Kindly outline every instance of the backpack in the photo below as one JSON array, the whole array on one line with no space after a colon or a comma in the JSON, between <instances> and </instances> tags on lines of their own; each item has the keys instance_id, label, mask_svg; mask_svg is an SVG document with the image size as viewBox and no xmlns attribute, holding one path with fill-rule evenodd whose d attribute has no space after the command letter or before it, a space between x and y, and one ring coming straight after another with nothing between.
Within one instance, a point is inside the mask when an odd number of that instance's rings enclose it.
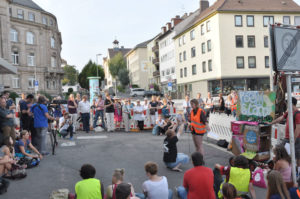
<instances>
[{"instance_id":1,"label":"backpack","mask_svg":"<svg viewBox=\"0 0 300 199\"><path fill-rule=\"evenodd\" d=\"M25 168L24 168L21 166L17 164L13 164L12 167L13 168L9 171L8 172L9 175L2 176L8 179L12 179L12 180L25 178L27 175Z\"/></svg>"},{"instance_id":2,"label":"backpack","mask_svg":"<svg viewBox=\"0 0 300 199\"><path fill-rule=\"evenodd\" d=\"M9 186L9 181L6 180L0 177L0 195L1 195L7 192L7 190Z\"/></svg>"},{"instance_id":3,"label":"backpack","mask_svg":"<svg viewBox=\"0 0 300 199\"><path fill-rule=\"evenodd\" d=\"M19 165L25 165L23 164L27 165L27 168L32 168L38 166L40 162L40 159L38 158L30 158L30 159L26 157L21 158L18 162Z\"/></svg>"}]
</instances>

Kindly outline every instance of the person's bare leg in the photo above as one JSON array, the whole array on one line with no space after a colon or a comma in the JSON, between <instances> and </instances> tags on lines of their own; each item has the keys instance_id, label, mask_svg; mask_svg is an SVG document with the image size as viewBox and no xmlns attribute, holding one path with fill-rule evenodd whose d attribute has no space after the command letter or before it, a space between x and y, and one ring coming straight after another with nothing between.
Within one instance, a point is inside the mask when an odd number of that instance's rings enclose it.
<instances>
[{"instance_id":1,"label":"person's bare leg","mask_svg":"<svg viewBox=\"0 0 300 199\"><path fill-rule=\"evenodd\" d=\"M202 153L200 154L204 155L203 142L202 144L203 140L203 136L197 135L193 135L193 140L195 145L196 151Z\"/></svg>"},{"instance_id":2,"label":"person's bare leg","mask_svg":"<svg viewBox=\"0 0 300 199\"><path fill-rule=\"evenodd\" d=\"M183 171L179 168L181 165L181 163L179 163L179 164L171 170L181 172Z\"/></svg>"}]
</instances>

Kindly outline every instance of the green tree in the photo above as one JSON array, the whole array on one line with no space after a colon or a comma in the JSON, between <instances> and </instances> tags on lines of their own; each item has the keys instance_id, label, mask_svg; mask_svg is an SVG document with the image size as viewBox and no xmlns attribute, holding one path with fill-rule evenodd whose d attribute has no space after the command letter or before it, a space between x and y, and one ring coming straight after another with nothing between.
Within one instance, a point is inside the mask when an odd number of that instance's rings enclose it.
<instances>
[{"instance_id":1,"label":"green tree","mask_svg":"<svg viewBox=\"0 0 300 199\"><path fill-rule=\"evenodd\" d=\"M110 60L108 64L109 64L109 70L112 76L112 77L117 79L118 77L118 76L120 69L125 69L127 68L126 63L126 61L125 61L123 56L122 53L119 53L117 54L111 59Z\"/></svg>"},{"instance_id":2,"label":"green tree","mask_svg":"<svg viewBox=\"0 0 300 199\"><path fill-rule=\"evenodd\" d=\"M118 78L120 82L124 89L130 82L129 77L129 71L125 68L121 68L123 69L120 69L118 74Z\"/></svg>"},{"instance_id":3,"label":"green tree","mask_svg":"<svg viewBox=\"0 0 300 199\"><path fill-rule=\"evenodd\" d=\"M101 81L105 80L104 79L104 72L103 68L99 65L98 65L90 60L85 66L81 72L78 77L78 81L81 87L87 89L89 89L89 80L86 78L90 77L94 77L97 76L97 68L98 70L98 77L100 78L99 81L99 86L101 86Z\"/></svg>"},{"instance_id":4,"label":"green tree","mask_svg":"<svg viewBox=\"0 0 300 199\"><path fill-rule=\"evenodd\" d=\"M73 86L77 83L78 79L78 71L77 71L75 66L66 65L66 67L65 65L63 69L64 71L64 78L62 82L63 85L69 84L69 85Z\"/></svg>"}]
</instances>

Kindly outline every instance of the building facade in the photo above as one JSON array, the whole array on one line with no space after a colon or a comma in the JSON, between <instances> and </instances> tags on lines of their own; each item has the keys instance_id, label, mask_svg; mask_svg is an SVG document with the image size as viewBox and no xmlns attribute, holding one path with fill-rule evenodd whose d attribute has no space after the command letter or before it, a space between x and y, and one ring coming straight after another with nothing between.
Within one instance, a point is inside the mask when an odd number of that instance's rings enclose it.
<instances>
[{"instance_id":1,"label":"building facade","mask_svg":"<svg viewBox=\"0 0 300 199\"><path fill-rule=\"evenodd\" d=\"M38 92L43 91L48 93L54 96L62 93L61 82L64 73L61 67L61 47L62 41L61 34L59 31L56 17L52 14L44 10L32 1L30 0L4 0L0 2L0 21L1 25L0 34L0 57L4 59L16 67L18 71L16 75L0 75L0 84L4 85L5 89L20 93L35 93L35 80L38 80Z\"/></svg>"},{"instance_id":2,"label":"building facade","mask_svg":"<svg viewBox=\"0 0 300 199\"><path fill-rule=\"evenodd\" d=\"M149 89L150 79L148 79L149 68L148 63L149 65L147 49L147 45L150 41L151 40L143 42L137 45L130 51L124 56L126 56L127 64L127 68L129 72L130 84L133 85L138 85L138 87L147 90Z\"/></svg>"},{"instance_id":3,"label":"building facade","mask_svg":"<svg viewBox=\"0 0 300 199\"><path fill-rule=\"evenodd\" d=\"M160 75L157 75L157 72L158 70L156 65L154 65L153 60L156 56L152 49L156 45L156 41L160 35L159 33L158 35L151 40L147 45L147 49L148 63L148 67L149 71L148 75L149 83L149 89L154 89L154 85L159 85L160 83Z\"/></svg>"},{"instance_id":4,"label":"building facade","mask_svg":"<svg viewBox=\"0 0 300 199\"><path fill-rule=\"evenodd\" d=\"M221 92L227 94L232 90L268 90L270 87L270 76L271 72L269 60L269 31L268 27L269 23L273 24L274 22L299 25L300 23L300 8L296 3L291 0L284 1L272 0L261 1L259 0L252 0L234 1L218 0L215 4L208 8L208 2L200 0L200 8L188 17L189 21L185 26L178 29L178 34L174 37L176 53L176 71L178 88L178 93L182 93L181 97L186 94L195 97L200 91L205 97L209 90L214 96Z\"/></svg>"}]
</instances>

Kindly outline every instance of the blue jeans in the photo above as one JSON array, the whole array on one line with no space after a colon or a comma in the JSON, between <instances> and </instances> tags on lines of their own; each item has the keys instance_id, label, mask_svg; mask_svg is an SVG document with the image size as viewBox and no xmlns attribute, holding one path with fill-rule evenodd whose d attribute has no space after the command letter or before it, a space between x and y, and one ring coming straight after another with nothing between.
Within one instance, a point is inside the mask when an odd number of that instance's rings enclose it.
<instances>
[{"instance_id":1,"label":"blue jeans","mask_svg":"<svg viewBox=\"0 0 300 199\"><path fill-rule=\"evenodd\" d=\"M183 153L177 153L177 155L176 162L173 162L169 163L165 162L165 165L169 168L173 169L175 167L179 164L187 164L189 161L189 156Z\"/></svg>"},{"instance_id":2,"label":"blue jeans","mask_svg":"<svg viewBox=\"0 0 300 199\"><path fill-rule=\"evenodd\" d=\"M145 195L142 193L135 193L135 196L141 199L146 199ZM173 192L170 188L168 191L169 191L168 198L168 199L172 199L173 197Z\"/></svg>"},{"instance_id":3,"label":"blue jeans","mask_svg":"<svg viewBox=\"0 0 300 199\"><path fill-rule=\"evenodd\" d=\"M87 132L88 133L90 129L89 130L89 126L90 114L88 113L83 113L81 114L83 125L83 130Z\"/></svg>"},{"instance_id":4,"label":"blue jeans","mask_svg":"<svg viewBox=\"0 0 300 199\"><path fill-rule=\"evenodd\" d=\"M153 127L152 133L153 135L157 135L159 132L159 128L158 127L160 126L156 125Z\"/></svg>"},{"instance_id":5,"label":"blue jeans","mask_svg":"<svg viewBox=\"0 0 300 199\"><path fill-rule=\"evenodd\" d=\"M187 191L183 186L179 186L178 188L177 186L177 193L179 198L182 199L187 199Z\"/></svg>"},{"instance_id":6,"label":"blue jeans","mask_svg":"<svg viewBox=\"0 0 300 199\"><path fill-rule=\"evenodd\" d=\"M102 110L97 110L95 114L95 116L93 124L93 128L96 128L97 124L97 122L100 115L102 123L102 128L105 128L104 115L104 111Z\"/></svg>"}]
</instances>

